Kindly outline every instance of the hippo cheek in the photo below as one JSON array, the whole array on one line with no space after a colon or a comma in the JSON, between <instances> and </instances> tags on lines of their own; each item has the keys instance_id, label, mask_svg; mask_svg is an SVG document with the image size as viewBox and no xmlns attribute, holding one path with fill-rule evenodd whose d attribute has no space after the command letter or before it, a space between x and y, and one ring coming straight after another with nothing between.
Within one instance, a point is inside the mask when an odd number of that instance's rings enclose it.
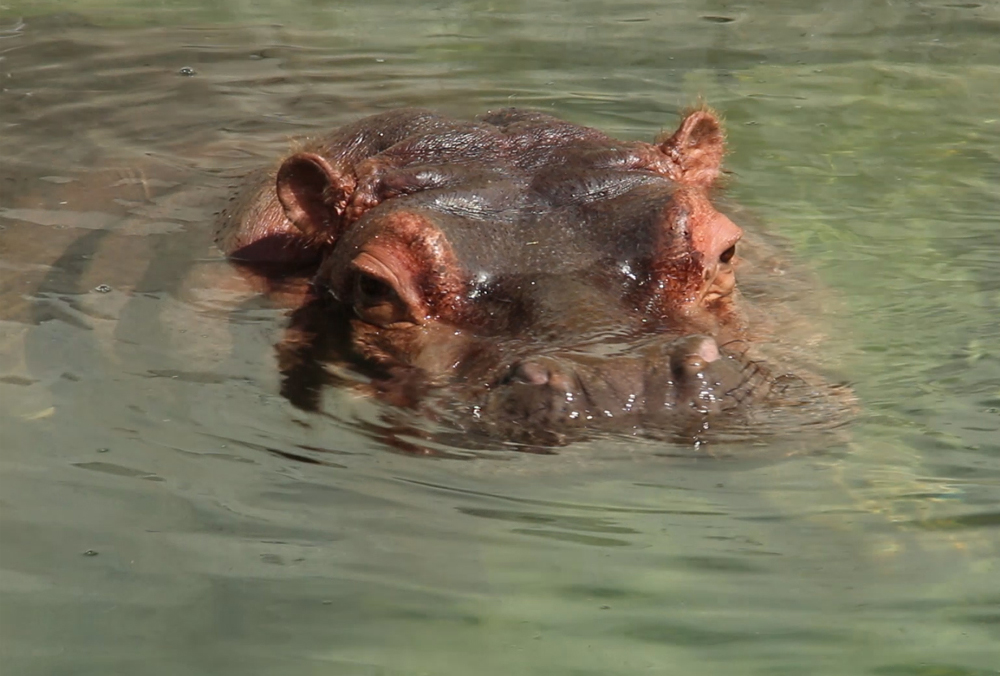
<instances>
[{"instance_id":1,"label":"hippo cheek","mask_svg":"<svg viewBox=\"0 0 1000 676\"><path fill-rule=\"evenodd\" d=\"M656 234L655 252L649 268L651 299L643 304L650 313L659 315L671 333L685 332L715 334L719 329L719 321L724 319L716 312L727 308L716 304L718 300L731 296L736 287L735 269L737 245L743 234L742 229L714 208L705 190L685 186L677 191L661 215Z\"/></svg>"},{"instance_id":2,"label":"hippo cheek","mask_svg":"<svg viewBox=\"0 0 1000 676\"><path fill-rule=\"evenodd\" d=\"M731 295L736 287L736 276L733 264L720 262L714 266L707 268L704 273L704 285L701 300L703 304L708 305Z\"/></svg>"},{"instance_id":3,"label":"hippo cheek","mask_svg":"<svg viewBox=\"0 0 1000 676\"><path fill-rule=\"evenodd\" d=\"M354 316L350 321L351 349L357 357L382 369L411 368L419 372L429 385L443 385L456 379L455 366L478 357L477 350L482 342L449 325L438 322L419 324L398 323L387 329Z\"/></svg>"}]
</instances>

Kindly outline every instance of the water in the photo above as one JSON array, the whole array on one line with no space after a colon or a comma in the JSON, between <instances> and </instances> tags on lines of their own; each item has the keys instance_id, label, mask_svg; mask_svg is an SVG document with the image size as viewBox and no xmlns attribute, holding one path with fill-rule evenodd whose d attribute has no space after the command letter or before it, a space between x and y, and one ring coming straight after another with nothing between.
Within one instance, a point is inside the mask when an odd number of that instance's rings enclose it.
<instances>
[{"instance_id":1,"label":"water","mask_svg":"<svg viewBox=\"0 0 1000 676\"><path fill-rule=\"evenodd\" d=\"M4 674L634 674L1000 674L1000 262L1000 12L994 3L883 3L700 2L450 4L148 3L97 0L73 4L8 2L0 11L0 448L0 657ZM729 192L824 288L814 322L829 334L821 349L861 398L859 418L844 433L775 448L749 443L714 456L649 441L597 440L545 456L466 452L452 460L412 457L379 441L387 411L342 392L329 392L324 415L301 413L281 397L273 350L285 311L234 272L212 247L209 224L238 174L287 152L291 140L396 105L427 105L461 117L506 104L535 107L630 138L651 138L700 96L726 115L730 137Z\"/></svg>"}]
</instances>

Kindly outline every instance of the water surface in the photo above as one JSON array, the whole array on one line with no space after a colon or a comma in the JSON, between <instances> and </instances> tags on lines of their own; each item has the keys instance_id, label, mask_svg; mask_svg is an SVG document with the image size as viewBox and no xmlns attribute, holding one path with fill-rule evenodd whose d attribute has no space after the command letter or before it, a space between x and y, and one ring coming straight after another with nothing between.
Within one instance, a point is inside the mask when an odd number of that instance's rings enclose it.
<instances>
[{"instance_id":1,"label":"water surface","mask_svg":"<svg viewBox=\"0 0 1000 676\"><path fill-rule=\"evenodd\" d=\"M87 0L66 14L60 3L8 3L0 11L0 587L0 669L11 674L781 674L1000 674L1000 342L1000 12L990 3L878 3L706 2L358 3L147 3ZM846 432L769 446L766 439L713 451L641 440L599 439L546 456L464 451L452 460L401 455L375 433L392 413L342 392L328 392L323 414L304 414L282 397L272 346L280 339L286 311L234 272L211 244L211 221L239 174L288 152L294 139L394 106L422 105L463 117L506 104L538 108L628 138L651 139L701 97L726 116L730 140L728 196L820 282L824 357L858 392L861 412Z\"/></svg>"}]
</instances>

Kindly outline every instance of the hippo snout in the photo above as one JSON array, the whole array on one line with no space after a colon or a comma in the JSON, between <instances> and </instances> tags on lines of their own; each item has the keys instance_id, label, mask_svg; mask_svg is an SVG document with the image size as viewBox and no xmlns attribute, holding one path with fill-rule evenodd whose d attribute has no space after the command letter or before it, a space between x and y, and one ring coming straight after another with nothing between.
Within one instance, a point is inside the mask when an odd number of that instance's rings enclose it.
<instances>
[{"instance_id":1,"label":"hippo snout","mask_svg":"<svg viewBox=\"0 0 1000 676\"><path fill-rule=\"evenodd\" d=\"M765 377L757 366L721 349L713 338L702 334L678 338L654 339L637 349L610 356L605 345L600 354L588 351L542 355L516 361L490 388L485 408L492 413L491 418L507 421L503 426L521 430L530 435L530 430L568 430L583 426L621 429L623 423L632 428L676 422L683 422L736 410L755 397L763 394Z\"/></svg>"}]
</instances>

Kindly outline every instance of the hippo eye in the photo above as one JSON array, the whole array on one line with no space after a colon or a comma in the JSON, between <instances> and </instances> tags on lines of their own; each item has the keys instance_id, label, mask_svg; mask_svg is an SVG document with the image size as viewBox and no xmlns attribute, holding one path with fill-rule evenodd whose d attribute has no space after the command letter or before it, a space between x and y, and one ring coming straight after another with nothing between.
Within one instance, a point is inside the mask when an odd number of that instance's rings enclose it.
<instances>
[{"instance_id":1,"label":"hippo eye","mask_svg":"<svg viewBox=\"0 0 1000 676\"><path fill-rule=\"evenodd\" d=\"M736 254L736 245L734 244L728 248L721 253L719 257L720 262L725 264L730 262Z\"/></svg>"},{"instance_id":2,"label":"hippo eye","mask_svg":"<svg viewBox=\"0 0 1000 676\"><path fill-rule=\"evenodd\" d=\"M412 322L412 315L395 288L389 283L375 276L361 272L355 276L353 290L353 302L355 314L362 320L373 325L386 327L401 322Z\"/></svg>"},{"instance_id":3,"label":"hippo eye","mask_svg":"<svg viewBox=\"0 0 1000 676\"><path fill-rule=\"evenodd\" d=\"M396 293L392 286L382 280L370 275L364 274L358 274L355 281L355 288L354 299L357 306L368 307L396 299Z\"/></svg>"}]
</instances>

